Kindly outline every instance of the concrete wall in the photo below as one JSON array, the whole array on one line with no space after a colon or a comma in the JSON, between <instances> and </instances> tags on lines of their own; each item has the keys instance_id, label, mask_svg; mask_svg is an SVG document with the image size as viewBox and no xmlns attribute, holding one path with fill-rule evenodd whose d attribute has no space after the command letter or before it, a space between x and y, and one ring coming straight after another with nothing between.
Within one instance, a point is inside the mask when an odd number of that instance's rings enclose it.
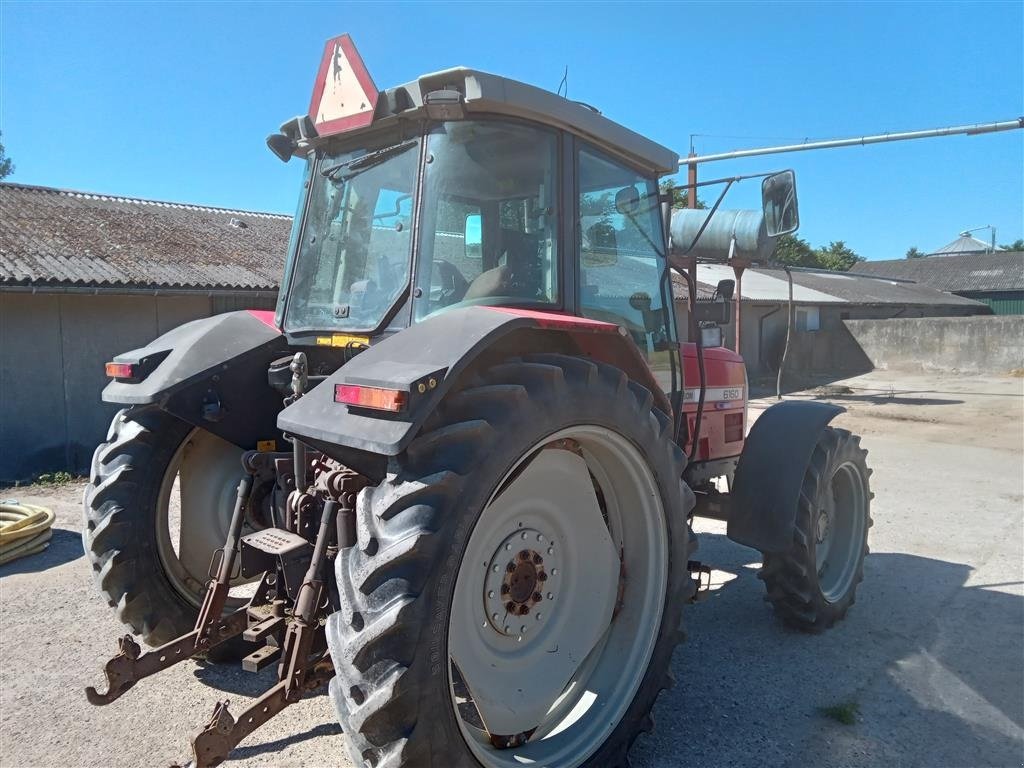
<instances>
[{"instance_id":1,"label":"concrete wall","mask_svg":"<svg viewBox=\"0 0 1024 768\"><path fill-rule=\"evenodd\" d=\"M107 381L102 366L115 355L143 345L180 324L211 314L211 298L204 295L147 296L143 295L33 294L0 291L0 482L23 481L46 471L86 472L95 446L105 438L107 427L118 407L101 402L100 394Z\"/></svg>"},{"instance_id":2,"label":"concrete wall","mask_svg":"<svg viewBox=\"0 0 1024 768\"><path fill-rule=\"evenodd\" d=\"M790 373L841 373L851 375L870 371L873 364L845 325L846 320L890 318L898 313L904 317L922 317L928 315L968 314L975 308L945 307L872 306L849 304L831 304L809 305L794 303L794 311L809 306L818 306L819 329L815 331L798 331L794 325L786 367ZM786 305L744 302L741 313L741 351L750 377L774 374L778 368L785 342L787 319ZM686 301L676 300L676 313L680 339L687 340ZM726 347L735 348L735 324L731 323L722 329Z\"/></svg>"},{"instance_id":3,"label":"concrete wall","mask_svg":"<svg viewBox=\"0 0 1024 768\"><path fill-rule=\"evenodd\" d=\"M876 368L882 369L976 373L1004 373L1024 367L1024 316L987 316L876 320L847 320L845 324L852 336Z\"/></svg>"}]
</instances>

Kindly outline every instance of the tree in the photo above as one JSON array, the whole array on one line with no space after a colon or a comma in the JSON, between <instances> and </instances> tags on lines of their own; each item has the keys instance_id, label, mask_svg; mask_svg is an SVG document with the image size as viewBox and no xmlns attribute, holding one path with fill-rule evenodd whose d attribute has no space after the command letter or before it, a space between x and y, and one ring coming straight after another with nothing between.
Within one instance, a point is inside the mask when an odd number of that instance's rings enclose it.
<instances>
[{"instance_id":1,"label":"tree","mask_svg":"<svg viewBox=\"0 0 1024 768\"><path fill-rule=\"evenodd\" d=\"M669 186L669 182L661 182L660 187L660 191L664 193L671 189L672 199L672 209L685 209L689 207L688 202L688 190L683 187ZM707 209L706 203L698 197L696 204L696 209Z\"/></svg>"},{"instance_id":2,"label":"tree","mask_svg":"<svg viewBox=\"0 0 1024 768\"><path fill-rule=\"evenodd\" d=\"M916 246L913 246L907 250L905 257L908 259L913 259L922 258L927 255L920 251Z\"/></svg>"},{"instance_id":3,"label":"tree","mask_svg":"<svg viewBox=\"0 0 1024 768\"><path fill-rule=\"evenodd\" d=\"M773 257L774 261L782 265L805 267L821 267L815 251L808 242L797 236L789 234L778 237Z\"/></svg>"},{"instance_id":4,"label":"tree","mask_svg":"<svg viewBox=\"0 0 1024 768\"><path fill-rule=\"evenodd\" d=\"M822 268L839 271L848 271L857 263L866 260L848 247L841 241L831 241L827 247L820 247L815 251L818 261Z\"/></svg>"},{"instance_id":5,"label":"tree","mask_svg":"<svg viewBox=\"0 0 1024 768\"><path fill-rule=\"evenodd\" d=\"M1006 244L1002 244L1000 247L1008 251L1024 251L1024 239L1019 238L1012 243Z\"/></svg>"},{"instance_id":6,"label":"tree","mask_svg":"<svg viewBox=\"0 0 1024 768\"><path fill-rule=\"evenodd\" d=\"M10 158L6 156L4 147L2 143L0 143L0 181L14 172L15 168Z\"/></svg>"}]
</instances>

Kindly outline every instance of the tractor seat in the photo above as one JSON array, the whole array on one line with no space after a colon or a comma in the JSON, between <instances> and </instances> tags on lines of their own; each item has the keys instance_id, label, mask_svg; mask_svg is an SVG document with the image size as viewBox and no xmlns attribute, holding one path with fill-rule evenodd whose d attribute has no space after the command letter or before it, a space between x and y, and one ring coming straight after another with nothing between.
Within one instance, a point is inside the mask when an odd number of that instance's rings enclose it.
<instances>
[{"instance_id":1,"label":"tractor seat","mask_svg":"<svg viewBox=\"0 0 1024 768\"><path fill-rule=\"evenodd\" d=\"M504 263L483 272L474 279L464 294L464 299L475 299L492 296L507 296L527 298L536 298L541 288L541 275L540 260L538 256L539 240L537 236L510 229L502 229L500 233Z\"/></svg>"}]
</instances>

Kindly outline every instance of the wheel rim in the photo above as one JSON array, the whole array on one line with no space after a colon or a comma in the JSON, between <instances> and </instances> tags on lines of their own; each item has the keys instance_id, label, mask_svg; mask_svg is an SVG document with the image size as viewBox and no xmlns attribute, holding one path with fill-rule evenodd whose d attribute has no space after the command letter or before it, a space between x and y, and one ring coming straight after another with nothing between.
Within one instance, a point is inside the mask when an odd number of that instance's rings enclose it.
<instances>
[{"instance_id":1,"label":"wheel rim","mask_svg":"<svg viewBox=\"0 0 1024 768\"><path fill-rule=\"evenodd\" d=\"M511 768L533 763L554 768L575 768L599 748L622 719L645 675L660 629L668 572L668 535L659 487L647 463L632 443L605 427L583 425L557 432L534 446L501 482L473 529L458 573L448 631L449 689L460 730L476 759L489 768Z\"/></svg>"},{"instance_id":2,"label":"wheel rim","mask_svg":"<svg viewBox=\"0 0 1024 768\"><path fill-rule=\"evenodd\" d=\"M850 461L839 466L834 473L821 501L812 533L815 537L815 554L819 586L824 597L830 602L839 602L853 585L862 553L866 519L866 497L863 480L857 466Z\"/></svg>"},{"instance_id":3,"label":"wheel rim","mask_svg":"<svg viewBox=\"0 0 1024 768\"><path fill-rule=\"evenodd\" d=\"M196 607L201 605L208 581L212 554L224 546L242 469L240 459L243 450L202 429L194 429L171 457L162 481L156 511L156 536L158 553L166 575L175 591ZM242 601L229 599L230 606L240 605ZM244 582L239 580L231 582L233 586Z\"/></svg>"}]
</instances>

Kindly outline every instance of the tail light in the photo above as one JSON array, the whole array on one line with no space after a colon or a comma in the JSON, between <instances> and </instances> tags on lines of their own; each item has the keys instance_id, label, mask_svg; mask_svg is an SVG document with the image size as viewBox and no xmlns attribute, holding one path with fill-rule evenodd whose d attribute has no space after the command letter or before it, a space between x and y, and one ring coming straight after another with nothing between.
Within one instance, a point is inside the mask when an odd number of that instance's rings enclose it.
<instances>
[{"instance_id":1,"label":"tail light","mask_svg":"<svg viewBox=\"0 0 1024 768\"><path fill-rule=\"evenodd\" d=\"M335 384L334 402L356 407L398 412L404 409L407 403L408 393L404 391L348 384Z\"/></svg>"},{"instance_id":2,"label":"tail light","mask_svg":"<svg viewBox=\"0 0 1024 768\"><path fill-rule=\"evenodd\" d=\"M122 362L107 362L105 366L106 377L118 379L132 379L136 378L136 368L134 364Z\"/></svg>"}]
</instances>

